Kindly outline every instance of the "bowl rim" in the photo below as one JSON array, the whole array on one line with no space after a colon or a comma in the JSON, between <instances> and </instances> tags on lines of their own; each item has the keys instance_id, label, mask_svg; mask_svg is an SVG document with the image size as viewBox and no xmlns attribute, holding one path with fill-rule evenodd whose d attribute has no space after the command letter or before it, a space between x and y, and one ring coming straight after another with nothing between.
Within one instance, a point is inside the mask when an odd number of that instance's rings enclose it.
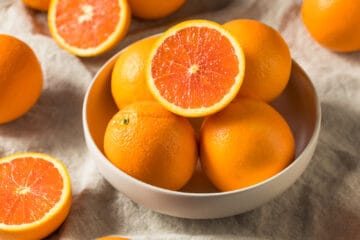
<instances>
[{"instance_id":1,"label":"bowl rim","mask_svg":"<svg viewBox=\"0 0 360 240\"><path fill-rule=\"evenodd\" d=\"M236 194L253 190L272 181L282 175L295 165L299 161L300 161L307 152L311 151L311 147L316 143L320 131L321 119L321 107L318 95L312 82L308 76L298 63L292 58L292 65L295 63L308 82L314 94L316 113L316 122L310 139L303 150L299 154L289 165L276 174L258 183L242 188L229 191L219 192L200 193L176 191L163 188L152 185L137 179L129 175L111 163L101 151L95 143L89 129L87 121L87 108L89 96L93 86L99 76L106 67L114 62L116 59L129 45L120 50L104 63L100 69L97 72L88 86L86 90L85 96L83 101L82 112L83 131L86 138L90 139L90 147L94 149L97 156L106 165L111 168L114 168L117 172L130 181L134 181L135 182L143 187L162 194L173 195L188 197L207 197L224 196ZM105 179L107 178L100 172ZM148 37L155 36L153 35Z\"/></svg>"}]
</instances>

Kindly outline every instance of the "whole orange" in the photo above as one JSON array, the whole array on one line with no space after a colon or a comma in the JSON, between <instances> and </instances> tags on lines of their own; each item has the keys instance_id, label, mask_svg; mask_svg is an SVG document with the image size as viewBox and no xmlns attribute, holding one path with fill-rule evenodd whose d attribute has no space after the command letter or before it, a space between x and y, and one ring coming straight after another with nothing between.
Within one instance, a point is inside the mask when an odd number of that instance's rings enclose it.
<instances>
[{"instance_id":1,"label":"whole orange","mask_svg":"<svg viewBox=\"0 0 360 240\"><path fill-rule=\"evenodd\" d=\"M301 11L303 23L313 38L321 45L334 51L347 52L360 50L360 20L359 16L360 8L360 2L351 0L304 0Z\"/></svg>"},{"instance_id":2,"label":"whole orange","mask_svg":"<svg viewBox=\"0 0 360 240\"><path fill-rule=\"evenodd\" d=\"M121 109L127 105L137 101L146 100L152 100L154 99L148 88L146 81L145 66L147 59L149 56L149 50L152 46L155 41L158 37L150 37L138 41L132 44L125 49L119 56L115 64L112 72L111 83L111 91L115 102L119 109Z\"/></svg>"},{"instance_id":3,"label":"whole orange","mask_svg":"<svg viewBox=\"0 0 360 240\"><path fill-rule=\"evenodd\" d=\"M27 113L34 104L35 104L41 93L43 84L43 78L40 64L32 49L24 42L12 36L0 34L0 116L0 124L12 121Z\"/></svg>"},{"instance_id":4,"label":"whole orange","mask_svg":"<svg viewBox=\"0 0 360 240\"><path fill-rule=\"evenodd\" d=\"M33 9L43 11L47 11L49 7L50 3L51 0L22 0L23 3L27 6Z\"/></svg>"},{"instance_id":5,"label":"whole orange","mask_svg":"<svg viewBox=\"0 0 360 240\"><path fill-rule=\"evenodd\" d=\"M168 111L155 101L141 101L129 105L118 112L110 121L106 129L104 139L104 150L107 157L113 164L131 176L152 185L172 190L177 190L184 186L192 176L195 168L197 157L197 150L195 134L191 125L187 119L176 115Z\"/></svg>"},{"instance_id":6,"label":"whole orange","mask_svg":"<svg viewBox=\"0 0 360 240\"><path fill-rule=\"evenodd\" d=\"M104 237L96 238L96 240L129 240L129 238L127 238L116 236L106 236Z\"/></svg>"},{"instance_id":7,"label":"whole orange","mask_svg":"<svg viewBox=\"0 0 360 240\"><path fill-rule=\"evenodd\" d=\"M222 191L229 191L249 186L260 182L276 174L286 167L293 160L295 147L294 138L288 124L280 114L265 102L251 99L241 99L229 104L224 110L206 118L201 128L200 145L200 158L203 170L215 186Z\"/></svg>"},{"instance_id":8,"label":"whole orange","mask_svg":"<svg viewBox=\"0 0 360 240\"><path fill-rule=\"evenodd\" d=\"M246 65L245 66L245 75L243 83L237 96L242 96L249 97L266 101L271 101L281 94L288 82L290 76L291 66L291 55L287 44L278 31L265 24L255 20L241 19L237 19L224 24L223 27L230 31L238 41L244 52Z\"/></svg>"},{"instance_id":9,"label":"whole orange","mask_svg":"<svg viewBox=\"0 0 360 240\"><path fill-rule=\"evenodd\" d=\"M128 0L131 10L132 14L137 17L139 18L146 19L157 19L165 17L173 13L181 7L185 2L185 0Z\"/></svg>"}]
</instances>

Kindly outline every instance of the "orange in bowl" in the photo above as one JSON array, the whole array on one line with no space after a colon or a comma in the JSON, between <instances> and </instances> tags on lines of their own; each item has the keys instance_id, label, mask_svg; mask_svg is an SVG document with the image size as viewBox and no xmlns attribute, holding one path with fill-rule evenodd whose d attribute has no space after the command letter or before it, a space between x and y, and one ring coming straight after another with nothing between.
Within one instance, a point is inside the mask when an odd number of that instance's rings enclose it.
<instances>
[{"instance_id":1,"label":"orange in bowl","mask_svg":"<svg viewBox=\"0 0 360 240\"><path fill-rule=\"evenodd\" d=\"M111 84L111 89L114 100L119 109L121 109L127 105L139 101L150 100L154 100L154 99L146 83L146 62L149 56L149 51L158 37L151 37L143 39L131 44L119 55L112 71Z\"/></svg>"},{"instance_id":2,"label":"orange in bowl","mask_svg":"<svg viewBox=\"0 0 360 240\"><path fill-rule=\"evenodd\" d=\"M140 101L127 106L114 115L107 125L104 138L104 151L108 159L117 167L131 176L149 184L160 187L173 190L177 190L184 186L191 177L194 171L197 159L197 147L195 133L190 123L187 119L169 112L158 103L154 101Z\"/></svg>"},{"instance_id":3,"label":"orange in bowl","mask_svg":"<svg viewBox=\"0 0 360 240\"><path fill-rule=\"evenodd\" d=\"M200 158L203 170L215 186L222 191L230 191L254 185L269 178L278 173L289 165L294 158L295 144L292 132L285 119L275 110L265 102L243 98L229 104L226 108L219 112L206 118L201 128L200 141Z\"/></svg>"},{"instance_id":4,"label":"orange in bowl","mask_svg":"<svg viewBox=\"0 0 360 240\"><path fill-rule=\"evenodd\" d=\"M217 23L205 20L189 20L178 24L165 31L154 44L148 61L147 70L147 79L149 88L155 99L163 105L168 110L179 115L189 117L199 117L208 115L216 112L223 108L234 99L238 92L243 80L245 68L245 64L243 52L241 47L232 35Z\"/></svg>"},{"instance_id":5,"label":"orange in bowl","mask_svg":"<svg viewBox=\"0 0 360 240\"><path fill-rule=\"evenodd\" d=\"M280 34L280 33L271 27L259 21L246 19L237 19L226 23L222 26L226 29L234 36L241 46L244 52L246 65L245 66L245 74L243 83L238 94L241 97L248 97L266 101L271 101L280 95L287 85L290 76L291 68L291 55L287 44Z\"/></svg>"}]
</instances>

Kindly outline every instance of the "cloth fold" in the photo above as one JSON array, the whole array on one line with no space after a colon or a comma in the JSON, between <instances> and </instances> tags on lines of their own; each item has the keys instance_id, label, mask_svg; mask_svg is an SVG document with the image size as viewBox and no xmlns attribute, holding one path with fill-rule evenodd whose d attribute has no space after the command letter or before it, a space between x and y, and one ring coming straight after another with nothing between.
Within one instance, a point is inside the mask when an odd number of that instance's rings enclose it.
<instances>
[{"instance_id":1,"label":"cloth fold","mask_svg":"<svg viewBox=\"0 0 360 240\"><path fill-rule=\"evenodd\" d=\"M209 239L360 239L360 233L360 83L360 52L344 54L334 53L322 47L312 39L302 24L300 13L301 1L231 0L188 0L184 6L174 14L161 20L145 21L133 18L130 29L125 39L114 49L102 56L84 59L76 57L60 48L53 40L49 33L46 14L28 9L19 1L0 2L0 32L15 36L29 44L41 62L45 83L41 97L32 110L16 121L0 126L0 156L18 152L31 151L48 153L62 160L68 168L72 179L73 195L73 204L70 214L62 226L47 239L93 239L100 236L111 235L127 236L133 239L192 239L196 240ZM292 56L302 67L312 80L318 93L321 103L323 120L318 145L314 156L306 170L299 180L285 192L270 202L249 212L228 218L208 220L195 220L183 219L162 215L138 205L116 190L98 173L85 144L81 120L83 96L94 75L109 58L125 46L141 38L161 32L183 19L208 19L221 23L238 18L248 18L260 20L280 31L290 48Z\"/></svg>"}]
</instances>

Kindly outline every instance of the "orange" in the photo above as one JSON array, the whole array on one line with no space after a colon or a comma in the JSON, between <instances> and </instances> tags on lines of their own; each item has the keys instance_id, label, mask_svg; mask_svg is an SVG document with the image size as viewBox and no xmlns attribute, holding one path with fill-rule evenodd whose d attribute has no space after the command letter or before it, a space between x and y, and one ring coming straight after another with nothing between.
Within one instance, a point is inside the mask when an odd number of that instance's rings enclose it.
<instances>
[{"instance_id":1,"label":"orange","mask_svg":"<svg viewBox=\"0 0 360 240\"><path fill-rule=\"evenodd\" d=\"M218 191L210 181L204 172L205 171L202 171L201 167L196 167L196 168L191 178L188 182L180 191L184 192L197 193L207 193L218 192Z\"/></svg>"},{"instance_id":2,"label":"orange","mask_svg":"<svg viewBox=\"0 0 360 240\"><path fill-rule=\"evenodd\" d=\"M0 158L0 239L16 239L23 240L44 238L58 228L68 215L71 205L71 187L69 174L64 164L58 160L46 154L38 153L19 153Z\"/></svg>"},{"instance_id":3,"label":"orange","mask_svg":"<svg viewBox=\"0 0 360 240\"><path fill-rule=\"evenodd\" d=\"M78 56L84 57L97 56L107 51L115 46L126 34L130 24L131 16L130 10L126 0L104 0L100 1L92 0L52 0L48 12L48 21L50 32L55 41L62 47L71 53Z\"/></svg>"},{"instance_id":4,"label":"orange","mask_svg":"<svg viewBox=\"0 0 360 240\"><path fill-rule=\"evenodd\" d=\"M118 237L116 236L108 236L104 237L96 238L96 240L129 240L129 238Z\"/></svg>"},{"instance_id":5,"label":"orange","mask_svg":"<svg viewBox=\"0 0 360 240\"><path fill-rule=\"evenodd\" d=\"M127 105L134 102L144 100L152 100L154 99L148 88L146 81L145 66L149 53L149 51L157 38L158 37L151 37L144 39L140 40L132 44L125 49L123 51L119 56L116 62L112 72L111 83L111 91L115 102L119 109L121 109Z\"/></svg>"},{"instance_id":6,"label":"orange","mask_svg":"<svg viewBox=\"0 0 360 240\"><path fill-rule=\"evenodd\" d=\"M23 3L27 6L33 9L43 11L47 11L49 7L50 1L51 0L22 0Z\"/></svg>"},{"instance_id":7,"label":"orange","mask_svg":"<svg viewBox=\"0 0 360 240\"><path fill-rule=\"evenodd\" d=\"M173 13L181 7L185 2L185 0L128 0L131 10L133 15L139 18L146 19L157 19L165 17Z\"/></svg>"},{"instance_id":8,"label":"orange","mask_svg":"<svg viewBox=\"0 0 360 240\"><path fill-rule=\"evenodd\" d=\"M360 8L360 2L351 0L333 0L329 1L319 0L304 0L301 11L303 23L313 38L321 45L334 51L345 52L357 51L360 50L360 20L359 16Z\"/></svg>"},{"instance_id":9,"label":"orange","mask_svg":"<svg viewBox=\"0 0 360 240\"><path fill-rule=\"evenodd\" d=\"M190 20L178 24L172 27L162 34L158 40L154 45L150 55L147 70L147 79L150 90L157 101L170 111L179 115L190 117L199 117L208 115L217 112L228 104L237 94L242 83L245 67L244 57L242 49L233 36L220 25L214 22L203 20Z\"/></svg>"},{"instance_id":10,"label":"orange","mask_svg":"<svg viewBox=\"0 0 360 240\"><path fill-rule=\"evenodd\" d=\"M291 163L294 157L295 145L292 133L287 123L281 115L269 105L261 101L250 99L240 99L228 105L225 109L218 113L210 116L205 119L201 129L200 146L200 158L203 170L209 178L212 183L221 191L229 191L242 188L256 184L267 179L279 172Z\"/></svg>"},{"instance_id":11,"label":"orange","mask_svg":"<svg viewBox=\"0 0 360 240\"><path fill-rule=\"evenodd\" d=\"M31 108L36 102L40 96L42 91L43 81L41 66L33 50L24 42L12 36L0 34L0 116L0 124L12 121L20 117L30 110Z\"/></svg>"},{"instance_id":12,"label":"orange","mask_svg":"<svg viewBox=\"0 0 360 240\"><path fill-rule=\"evenodd\" d=\"M168 111L155 101L141 101L129 105L118 112L110 121L106 129L104 139L104 151L108 159L116 166L131 176L152 185L172 190L177 190L184 186L191 177L195 168L197 157L197 150L195 134L191 125L187 119L176 115Z\"/></svg>"},{"instance_id":13,"label":"orange","mask_svg":"<svg viewBox=\"0 0 360 240\"><path fill-rule=\"evenodd\" d=\"M192 118L188 118L188 119L190 122L195 131L195 133L197 137L197 139L200 135L200 129L204 119L204 117L193 118L192 116Z\"/></svg>"},{"instance_id":14,"label":"orange","mask_svg":"<svg viewBox=\"0 0 360 240\"><path fill-rule=\"evenodd\" d=\"M244 81L239 92L239 96L243 96L267 101L271 101L280 95L287 85L290 76L291 66L291 56L288 46L282 37L279 32L267 25L258 21L245 19L238 19L225 23L223 26L232 33L234 37L238 40L244 52L245 56L246 65Z\"/></svg>"}]
</instances>

